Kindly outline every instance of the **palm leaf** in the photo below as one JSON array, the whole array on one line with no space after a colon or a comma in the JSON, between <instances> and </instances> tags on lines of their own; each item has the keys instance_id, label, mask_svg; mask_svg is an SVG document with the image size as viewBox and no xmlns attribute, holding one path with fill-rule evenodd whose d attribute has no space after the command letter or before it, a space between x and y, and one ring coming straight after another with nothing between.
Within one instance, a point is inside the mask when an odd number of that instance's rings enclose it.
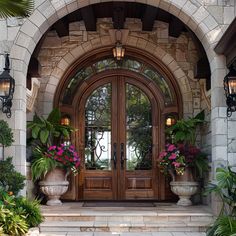
<instances>
[{"instance_id":1,"label":"palm leaf","mask_svg":"<svg viewBox=\"0 0 236 236\"><path fill-rule=\"evenodd\" d=\"M32 0L13 0L15 1L9 0L0 0L0 18L15 17L26 17L30 15L34 8L34 1Z\"/></svg>"}]
</instances>

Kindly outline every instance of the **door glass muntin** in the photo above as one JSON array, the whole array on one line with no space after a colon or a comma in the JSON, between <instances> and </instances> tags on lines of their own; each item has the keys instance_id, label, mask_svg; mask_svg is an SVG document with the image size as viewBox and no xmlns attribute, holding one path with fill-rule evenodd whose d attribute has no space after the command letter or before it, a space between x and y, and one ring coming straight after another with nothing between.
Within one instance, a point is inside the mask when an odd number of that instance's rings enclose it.
<instances>
[{"instance_id":1,"label":"door glass muntin","mask_svg":"<svg viewBox=\"0 0 236 236\"><path fill-rule=\"evenodd\" d=\"M152 170L152 108L150 100L144 92L136 86L126 83L126 170L130 171L139 170Z\"/></svg>"},{"instance_id":2,"label":"door glass muntin","mask_svg":"<svg viewBox=\"0 0 236 236\"><path fill-rule=\"evenodd\" d=\"M87 100L85 107L85 165L86 169L91 170L111 170L111 119L112 97L111 84L109 83L101 86L94 90Z\"/></svg>"}]
</instances>

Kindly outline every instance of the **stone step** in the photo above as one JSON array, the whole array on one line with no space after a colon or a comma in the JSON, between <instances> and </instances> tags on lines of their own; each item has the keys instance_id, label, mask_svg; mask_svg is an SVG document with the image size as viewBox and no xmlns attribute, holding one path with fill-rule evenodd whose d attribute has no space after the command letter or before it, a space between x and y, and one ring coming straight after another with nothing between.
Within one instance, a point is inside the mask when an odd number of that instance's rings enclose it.
<instances>
[{"instance_id":1,"label":"stone step","mask_svg":"<svg viewBox=\"0 0 236 236\"><path fill-rule=\"evenodd\" d=\"M171 213L165 214L167 213L161 213L149 214L145 215L145 213L138 215L139 214L134 212L133 214L131 213L119 213L115 214L103 213L91 214L93 213L81 214L66 213L56 214L43 214L44 216L45 221L83 221L116 222L130 222L128 223L142 222L146 223L147 222L154 222L152 223L161 222L199 222L197 221L204 222L211 222L212 220L212 215L206 213L202 214L198 213L187 214Z\"/></svg>"},{"instance_id":2,"label":"stone step","mask_svg":"<svg viewBox=\"0 0 236 236\"><path fill-rule=\"evenodd\" d=\"M40 225L40 232L60 232L64 233L69 232L123 232L146 232L165 231L188 232L205 232L206 228L210 223L205 221L203 222L166 222L152 223L154 222L146 223L141 223L119 222L103 222L85 221L81 222L71 221L66 222L64 221L54 221L52 222L45 222Z\"/></svg>"},{"instance_id":3,"label":"stone step","mask_svg":"<svg viewBox=\"0 0 236 236\"><path fill-rule=\"evenodd\" d=\"M206 228L210 225L213 220L213 217L209 210L206 206L179 207L173 204L169 206L159 205L156 207L136 208L130 207L95 207L91 208L78 206L77 204L70 203L60 207L42 207L42 211L45 221L40 226L40 232L49 234L52 233L58 234L76 233L89 232L94 234L98 232L114 233L119 233L123 236L123 233L139 233L146 232L144 233L161 232L205 232Z\"/></svg>"}]
</instances>

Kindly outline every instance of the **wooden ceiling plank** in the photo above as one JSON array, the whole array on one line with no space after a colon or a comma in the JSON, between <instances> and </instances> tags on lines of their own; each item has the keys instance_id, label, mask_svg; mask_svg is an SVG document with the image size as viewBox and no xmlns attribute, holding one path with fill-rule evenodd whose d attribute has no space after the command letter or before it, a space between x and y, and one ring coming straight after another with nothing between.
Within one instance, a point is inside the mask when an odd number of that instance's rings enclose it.
<instances>
[{"instance_id":1,"label":"wooden ceiling plank","mask_svg":"<svg viewBox=\"0 0 236 236\"><path fill-rule=\"evenodd\" d=\"M124 29L125 17L125 4L123 3L114 3L113 6L113 17L112 15L113 21L113 25L114 29Z\"/></svg>"},{"instance_id":2,"label":"wooden ceiling plank","mask_svg":"<svg viewBox=\"0 0 236 236\"><path fill-rule=\"evenodd\" d=\"M171 21L170 19L169 28L169 36L178 38L182 32L184 28L184 24L179 19L175 17L172 17Z\"/></svg>"},{"instance_id":3,"label":"wooden ceiling plank","mask_svg":"<svg viewBox=\"0 0 236 236\"><path fill-rule=\"evenodd\" d=\"M155 19L156 20L158 8L148 5L147 5L144 11L142 19L142 30L145 31L152 31L154 23Z\"/></svg>"},{"instance_id":4,"label":"wooden ceiling plank","mask_svg":"<svg viewBox=\"0 0 236 236\"><path fill-rule=\"evenodd\" d=\"M91 5L83 8L81 8L81 12L82 18L85 24L86 30L89 31L96 31L96 18L94 14L93 8Z\"/></svg>"},{"instance_id":5,"label":"wooden ceiling plank","mask_svg":"<svg viewBox=\"0 0 236 236\"><path fill-rule=\"evenodd\" d=\"M59 19L61 20L59 20L55 23L53 27L56 31L59 37L61 37L68 36L69 34L69 22L65 20Z\"/></svg>"}]
</instances>

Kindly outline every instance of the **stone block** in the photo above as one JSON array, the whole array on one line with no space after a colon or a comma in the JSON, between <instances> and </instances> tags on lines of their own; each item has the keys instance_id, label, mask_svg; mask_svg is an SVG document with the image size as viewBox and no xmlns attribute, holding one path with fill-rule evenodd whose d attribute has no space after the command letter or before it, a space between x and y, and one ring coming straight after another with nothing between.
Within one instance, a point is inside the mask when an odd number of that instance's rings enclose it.
<instances>
[{"instance_id":1,"label":"stone block","mask_svg":"<svg viewBox=\"0 0 236 236\"><path fill-rule=\"evenodd\" d=\"M75 1L71 3L66 5L68 12L70 13L78 9L78 5L77 1Z\"/></svg>"},{"instance_id":2,"label":"stone block","mask_svg":"<svg viewBox=\"0 0 236 236\"><path fill-rule=\"evenodd\" d=\"M224 24L228 25L229 24L233 21L235 15L234 8L234 7L227 6L223 8L223 12Z\"/></svg>"},{"instance_id":3,"label":"stone block","mask_svg":"<svg viewBox=\"0 0 236 236\"><path fill-rule=\"evenodd\" d=\"M7 29L7 25L6 20L4 20L0 19L0 41L2 41L7 40L7 36L8 34Z\"/></svg>"},{"instance_id":4,"label":"stone block","mask_svg":"<svg viewBox=\"0 0 236 236\"><path fill-rule=\"evenodd\" d=\"M46 21L46 17L45 16L40 13L42 12L39 12L36 8L33 13L30 17L30 21L38 27L39 27Z\"/></svg>"}]
</instances>

